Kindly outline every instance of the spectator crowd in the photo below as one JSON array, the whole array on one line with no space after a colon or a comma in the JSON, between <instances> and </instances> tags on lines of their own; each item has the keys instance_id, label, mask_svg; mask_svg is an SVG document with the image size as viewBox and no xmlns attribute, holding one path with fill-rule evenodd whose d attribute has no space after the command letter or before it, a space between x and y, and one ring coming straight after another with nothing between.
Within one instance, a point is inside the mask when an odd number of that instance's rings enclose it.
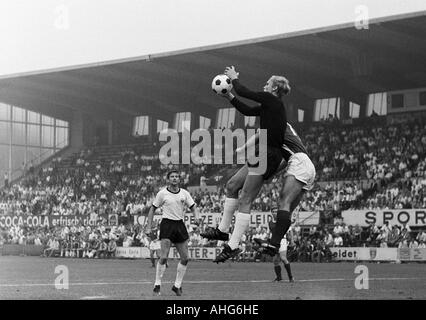
<instances>
[{"instance_id":1,"label":"spectator crowd","mask_svg":"<svg viewBox=\"0 0 426 320\"><path fill-rule=\"evenodd\" d=\"M56 157L45 166L30 170L23 179L0 190L0 214L58 216L99 216L115 214L119 217L117 226L110 226L101 222L95 227L80 225L49 228L21 226L1 229L0 239L1 243L31 243L57 247L59 251L94 257L107 255L110 247L126 245L148 245L142 229L132 224L134 216L146 214L159 188L166 185L166 174L173 166L162 164L158 156L159 146L135 145L85 149L69 158ZM344 209L391 209L426 208L426 121L420 117L410 122L354 125L344 125L337 123L321 123L313 126L297 128L316 167L318 182L313 190L307 192L300 205L302 211L331 212L334 219ZM322 226L308 235L297 235L292 241L299 252L305 252L307 256L325 247L361 245L384 246L424 246L424 238L411 237L405 227L380 228L376 227L369 228L369 237L361 227L344 225L332 230ZM185 189L190 185L205 185L209 177L216 177L221 166L200 163L180 166L181 184ZM216 191L197 190L191 194L202 212L222 212L226 192L224 184L218 184ZM283 180L281 175L263 186L258 196L253 203L253 210L270 211L278 200ZM269 231L255 228L247 233L243 242L249 252L253 237L267 237ZM189 245L207 245L199 235L200 230L192 230ZM237 168L228 164L229 169Z\"/></svg>"}]
</instances>

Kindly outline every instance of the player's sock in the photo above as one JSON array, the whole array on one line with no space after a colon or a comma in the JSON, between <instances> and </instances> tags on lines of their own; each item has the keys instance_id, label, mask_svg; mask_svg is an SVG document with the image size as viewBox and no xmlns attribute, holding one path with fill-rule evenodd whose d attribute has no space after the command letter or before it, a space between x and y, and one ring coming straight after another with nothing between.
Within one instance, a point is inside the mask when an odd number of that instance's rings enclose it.
<instances>
[{"instance_id":1,"label":"player's sock","mask_svg":"<svg viewBox=\"0 0 426 320\"><path fill-rule=\"evenodd\" d=\"M222 216L221 221L218 228L221 231L226 233L229 232L229 228L231 224L233 216L238 207L238 199L230 198L226 197L225 199L224 206L224 212Z\"/></svg>"},{"instance_id":2,"label":"player's sock","mask_svg":"<svg viewBox=\"0 0 426 320\"><path fill-rule=\"evenodd\" d=\"M175 284L174 284L176 288L180 288L182 283L183 278L185 274L187 267L188 266L183 265L179 262L177 266L177 272L176 277Z\"/></svg>"},{"instance_id":3,"label":"player's sock","mask_svg":"<svg viewBox=\"0 0 426 320\"><path fill-rule=\"evenodd\" d=\"M291 223L291 215L289 211L282 210L278 210L277 213L276 226L273 231L270 243L278 248L282 239L290 227Z\"/></svg>"},{"instance_id":4,"label":"player's sock","mask_svg":"<svg viewBox=\"0 0 426 320\"><path fill-rule=\"evenodd\" d=\"M228 243L229 247L233 250L234 250L239 247L239 243L243 234L245 233L248 228L250 221L250 215L249 213L245 213L237 212L236 215L235 224L233 232Z\"/></svg>"},{"instance_id":5,"label":"player's sock","mask_svg":"<svg viewBox=\"0 0 426 320\"><path fill-rule=\"evenodd\" d=\"M277 279L281 279L282 278L281 271L281 267L280 265L276 265L275 267L274 265L274 270L276 274Z\"/></svg>"},{"instance_id":6,"label":"player's sock","mask_svg":"<svg viewBox=\"0 0 426 320\"><path fill-rule=\"evenodd\" d=\"M287 272L288 278L291 279L293 278L291 271L291 268L289 262L288 264L284 264L284 266Z\"/></svg>"},{"instance_id":7,"label":"player's sock","mask_svg":"<svg viewBox=\"0 0 426 320\"><path fill-rule=\"evenodd\" d=\"M150 259L152 263L153 268L155 265L155 258L150 258Z\"/></svg>"},{"instance_id":8,"label":"player's sock","mask_svg":"<svg viewBox=\"0 0 426 320\"><path fill-rule=\"evenodd\" d=\"M156 272L156 276L155 285L161 285L161 280L166 269L166 265L165 264L161 265L159 261L157 264Z\"/></svg>"}]
</instances>

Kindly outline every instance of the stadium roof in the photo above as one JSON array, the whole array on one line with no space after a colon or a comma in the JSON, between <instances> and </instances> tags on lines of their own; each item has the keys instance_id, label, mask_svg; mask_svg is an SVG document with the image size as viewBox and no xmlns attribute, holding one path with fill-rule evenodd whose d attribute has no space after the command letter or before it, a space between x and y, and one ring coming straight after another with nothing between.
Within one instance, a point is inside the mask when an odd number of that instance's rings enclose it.
<instances>
[{"instance_id":1,"label":"stadium roof","mask_svg":"<svg viewBox=\"0 0 426 320\"><path fill-rule=\"evenodd\" d=\"M249 87L261 89L270 75L275 74L285 75L291 82L293 90L287 100L302 108L312 107L314 99L340 96L362 104L369 93L422 87L426 87L426 11L412 14L382 18L370 22L369 29L357 30L353 23L307 31L214 46L167 53L124 60L0 77L0 101L40 112L67 120L72 119L73 110L80 110L111 118L127 115L151 115L157 118L169 121L175 112L188 111L211 117L217 108L227 106L226 101L213 94L210 87L212 78L223 71L225 66L234 65L240 73L241 80Z\"/></svg>"}]
</instances>

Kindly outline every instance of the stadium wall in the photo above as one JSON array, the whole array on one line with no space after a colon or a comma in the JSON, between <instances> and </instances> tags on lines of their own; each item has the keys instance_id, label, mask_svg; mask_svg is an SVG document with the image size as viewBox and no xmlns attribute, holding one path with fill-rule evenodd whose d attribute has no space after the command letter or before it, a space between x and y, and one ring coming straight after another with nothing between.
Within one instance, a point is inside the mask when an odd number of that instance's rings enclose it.
<instances>
[{"instance_id":1,"label":"stadium wall","mask_svg":"<svg viewBox=\"0 0 426 320\"><path fill-rule=\"evenodd\" d=\"M332 253L332 259L335 261L380 261L397 262L401 261L422 262L426 262L426 249L422 248L387 248L365 247L334 247L330 249Z\"/></svg>"},{"instance_id":2,"label":"stadium wall","mask_svg":"<svg viewBox=\"0 0 426 320\"><path fill-rule=\"evenodd\" d=\"M335 247L330 249L332 253L332 257L333 261L370 261L375 262L379 261L388 262L396 262L400 261L415 262L426 262L426 249L418 248L379 248L373 247L369 248L365 247ZM216 257L221 251L221 247L189 247L189 258L195 260L211 260L216 258ZM116 257L123 258L145 259L150 257L150 252L148 248L144 247L118 247L116 253ZM179 257L176 248L172 247L169 254L169 259L178 259Z\"/></svg>"},{"instance_id":3,"label":"stadium wall","mask_svg":"<svg viewBox=\"0 0 426 320\"><path fill-rule=\"evenodd\" d=\"M188 255L190 259L197 260L210 260L215 259L217 255L221 252L221 247L188 247ZM150 257L150 250L146 247L117 247L116 253L116 257L120 258L124 258L145 259ZM178 259L179 255L175 247L171 247L169 254L169 259Z\"/></svg>"},{"instance_id":4,"label":"stadium wall","mask_svg":"<svg viewBox=\"0 0 426 320\"><path fill-rule=\"evenodd\" d=\"M95 144L95 137L98 137L96 144L104 145L108 144L108 124L107 120L101 119L97 117L91 115L85 114L83 120L83 142L85 146L89 145L90 146Z\"/></svg>"},{"instance_id":5,"label":"stadium wall","mask_svg":"<svg viewBox=\"0 0 426 320\"><path fill-rule=\"evenodd\" d=\"M422 248L387 248L365 247L334 247L330 249L332 253L332 260L337 262L340 261L357 261L380 262L426 262L426 249ZM40 256L43 252L44 247L35 245L21 245L13 244L11 245L3 245L0 250L2 256L10 255L15 256L23 255L30 256ZM188 252L190 260L213 260L221 251L221 247L189 247ZM146 259L150 257L150 250L146 247L117 247L116 254L116 258ZM179 255L175 247L172 247L169 254L169 259L178 259Z\"/></svg>"},{"instance_id":6,"label":"stadium wall","mask_svg":"<svg viewBox=\"0 0 426 320\"><path fill-rule=\"evenodd\" d=\"M91 219L91 216L81 215L26 215L2 214L0 217L0 228L9 228L24 225L30 227L47 227L47 228L59 226L69 226L72 224L80 224L93 227L102 222L108 225L118 225L118 214L101 214L97 215L96 219ZM0 203L0 211L6 204L4 203Z\"/></svg>"},{"instance_id":7,"label":"stadium wall","mask_svg":"<svg viewBox=\"0 0 426 320\"><path fill-rule=\"evenodd\" d=\"M128 116L124 114L123 115L120 119L116 119L112 120L112 143L115 144L130 144L135 142L133 139L132 134L134 118L132 116ZM151 122L149 130L151 130L152 124Z\"/></svg>"},{"instance_id":8,"label":"stadium wall","mask_svg":"<svg viewBox=\"0 0 426 320\"><path fill-rule=\"evenodd\" d=\"M81 112L75 110L70 126L70 147L74 150L78 150L85 146L93 146L95 143L95 137L99 137L96 142L99 145L124 144L134 143L131 136L133 118L125 115L121 118L112 120L102 118Z\"/></svg>"},{"instance_id":9,"label":"stadium wall","mask_svg":"<svg viewBox=\"0 0 426 320\"><path fill-rule=\"evenodd\" d=\"M70 148L73 150L77 150L82 148L83 144L83 119L84 117L82 113L77 111L73 113L73 117L71 121L70 122Z\"/></svg>"},{"instance_id":10,"label":"stadium wall","mask_svg":"<svg viewBox=\"0 0 426 320\"><path fill-rule=\"evenodd\" d=\"M320 213L317 211L300 211L298 212L294 212L292 218L301 226L319 225ZM250 227L269 227L269 222L273 220L272 213L270 212L259 212L253 211L250 216ZM200 217L205 225L212 227L219 225L222 213L208 212L210 213L200 213ZM139 225L144 226L147 218L147 214L141 214L132 216L133 221L131 222L135 225ZM183 220L187 228L189 228L194 225L194 217L191 215L185 215ZM154 215L153 220L157 222L162 219L162 215ZM232 219L232 223L235 223L235 215ZM2 225L0 218L0 226Z\"/></svg>"},{"instance_id":11,"label":"stadium wall","mask_svg":"<svg viewBox=\"0 0 426 320\"><path fill-rule=\"evenodd\" d=\"M23 255L30 256L40 256L43 252L44 246L30 245L29 245L7 244L6 244L2 246L0 251L2 256L10 255L15 256Z\"/></svg>"},{"instance_id":12,"label":"stadium wall","mask_svg":"<svg viewBox=\"0 0 426 320\"><path fill-rule=\"evenodd\" d=\"M421 227L426 226L426 209L422 208L417 209L410 209L376 210L346 210L342 211L342 217L345 223L349 225L359 225L363 227L368 227L371 223L375 223L376 225L381 226L387 222L389 222L391 226L396 224L397 225L407 224L410 227Z\"/></svg>"}]
</instances>

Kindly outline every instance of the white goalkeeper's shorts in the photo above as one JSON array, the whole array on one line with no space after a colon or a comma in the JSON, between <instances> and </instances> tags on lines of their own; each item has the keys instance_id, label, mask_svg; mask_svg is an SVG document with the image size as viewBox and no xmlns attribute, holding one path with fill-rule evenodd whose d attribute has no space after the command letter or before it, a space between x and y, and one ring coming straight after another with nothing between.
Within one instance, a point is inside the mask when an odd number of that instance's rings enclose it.
<instances>
[{"instance_id":1,"label":"white goalkeeper's shorts","mask_svg":"<svg viewBox=\"0 0 426 320\"><path fill-rule=\"evenodd\" d=\"M288 162L287 166L285 170L284 177L291 175L295 177L299 181L305 184L302 189L308 191L313 188L316 172L315 168L312 162L308 156L304 153L294 153L290 158Z\"/></svg>"}]
</instances>

